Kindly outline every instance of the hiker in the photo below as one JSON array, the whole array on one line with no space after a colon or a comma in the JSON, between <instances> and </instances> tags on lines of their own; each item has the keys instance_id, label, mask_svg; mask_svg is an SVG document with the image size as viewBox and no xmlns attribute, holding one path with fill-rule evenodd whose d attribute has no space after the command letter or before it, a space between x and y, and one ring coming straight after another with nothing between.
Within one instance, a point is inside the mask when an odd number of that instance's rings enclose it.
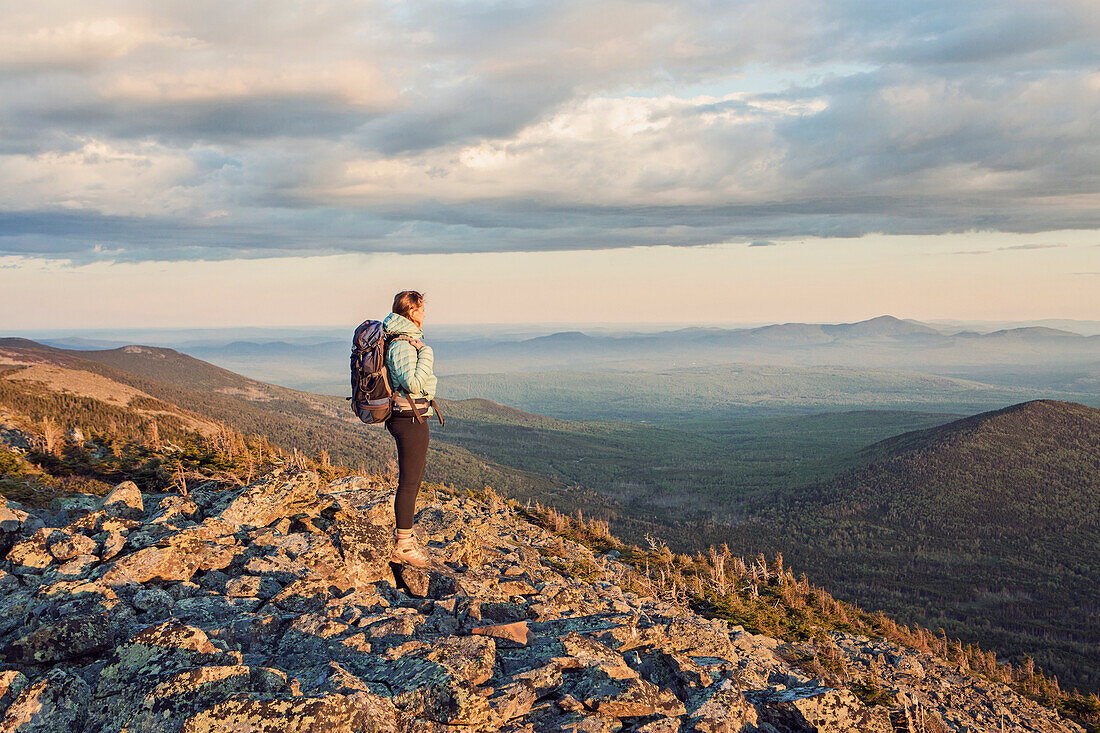
<instances>
[{"instance_id":1,"label":"hiker","mask_svg":"<svg viewBox=\"0 0 1100 733\"><path fill-rule=\"evenodd\" d=\"M385 426L395 439L398 453L399 479L395 503L395 545L391 561L424 568L430 561L412 533L415 503L424 471L429 440L428 419L433 413L437 380L433 372L433 350L423 342L424 297L418 292L409 290L396 293L391 311L382 324L388 344L385 361L393 389L393 412L385 422Z\"/></svg>"}]
</instances>

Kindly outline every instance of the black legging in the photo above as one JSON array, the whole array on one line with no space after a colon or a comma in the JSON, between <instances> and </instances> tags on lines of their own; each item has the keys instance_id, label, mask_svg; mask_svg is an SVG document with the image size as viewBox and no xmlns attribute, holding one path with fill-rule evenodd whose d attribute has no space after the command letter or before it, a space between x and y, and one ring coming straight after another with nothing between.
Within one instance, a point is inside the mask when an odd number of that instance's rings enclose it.
<instances>
[{"instance_id":1,"label":"black legging","mask_svg":"<svg viewBox=\"0 0 1100 733\"><path fill-rule=\"evenodd\" d=\"M394 437L397 445L399 474L399 482L394 504L397 529L412 529L415 510L415 503L426 464L426 457L429 440L429 432L427 420L418 423L411 415L407 417L395 415L385 422L386 428Z\"/></svg>"}]
</instances>

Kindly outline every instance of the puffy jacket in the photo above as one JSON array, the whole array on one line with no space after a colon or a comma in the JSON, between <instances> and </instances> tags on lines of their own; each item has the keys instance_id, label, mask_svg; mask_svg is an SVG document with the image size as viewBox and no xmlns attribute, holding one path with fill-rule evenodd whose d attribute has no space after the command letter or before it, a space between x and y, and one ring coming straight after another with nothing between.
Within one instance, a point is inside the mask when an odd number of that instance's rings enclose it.
<instances>
[{"instance_id":1,"label":"puffy jacket","mask_svg":"<svg viewBox=\"0 0 1100 733\"><path fill-rule=\"evenodd\" d=\"M434 355L431 347L425 345L419 351L406 340L393 340L387 350L386 363L392 382L393 388L403 397L407 391L414 397L433 399L436 391L437 379L433 372ZM421 341L424 334L412 321L396 313L391 313L383 320L383 328L387 335L405 335ZM430 406L427 410L427 415L434 414Z\"/></svg>"}]
</instances>

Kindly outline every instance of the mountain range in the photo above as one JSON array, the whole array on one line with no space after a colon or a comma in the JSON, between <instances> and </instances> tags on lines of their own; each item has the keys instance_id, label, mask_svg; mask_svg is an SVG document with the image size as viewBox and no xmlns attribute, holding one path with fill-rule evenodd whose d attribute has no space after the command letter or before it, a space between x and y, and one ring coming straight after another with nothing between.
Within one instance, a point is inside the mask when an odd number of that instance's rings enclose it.
<instances>
[{"instance_id":1,"label":"mountain range","mask_svg":"<svg viewBox=\"0 0 1100 733\"><path fill-rule=\"evenodd\" d=\"M431 324L427 331L436 353L439 374L467 396L478 396L510 402L508 391L494 392L478 379L480 375L511 375L524 372L594 370L632 373L660 373L667 369L711 369L738 363L794 367L841 367L860 370L880 369L962 379L1003 387L1028 387L1044 392L1018 395L1017 401L1033 396L1050 396L1079 401L1100 398L1100 335L1088 336L1048 327L1020 327L984 332L940 329L923 323L882 316L858 322L838 324L790 323L747 328L697 327L656 332L616 333L565 331L518 340L509 332L494 333L491 328L475 335L431 337ZM346 379L342 370L350 347L345 339L315 343L244 340L227 343L181 347L190 355L257 378L315 392L344 394ZM543 405L528 405L528 409L545 412ZM497 382L508 382L512 376L497 376ZM462 387L470 384L476 394Z\"/></svg>"}]
</instances>

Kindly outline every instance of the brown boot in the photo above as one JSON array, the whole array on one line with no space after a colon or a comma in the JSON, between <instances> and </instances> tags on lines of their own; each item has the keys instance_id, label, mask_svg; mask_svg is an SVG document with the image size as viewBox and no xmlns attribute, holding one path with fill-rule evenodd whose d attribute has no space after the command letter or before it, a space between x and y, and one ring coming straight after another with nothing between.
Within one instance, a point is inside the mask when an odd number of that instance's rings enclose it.
<instances>
[{"instance_id":1,"label":"brown boot","mask_svg":"<svg viewBox=\"0 0 1100 733\"><path fill-rule=\"evenodd\" d=\"M397 540L390 561L418 568L422 568L427 567L430 563L430 559L414 536Z\"/></svg>"}]
</instances>

